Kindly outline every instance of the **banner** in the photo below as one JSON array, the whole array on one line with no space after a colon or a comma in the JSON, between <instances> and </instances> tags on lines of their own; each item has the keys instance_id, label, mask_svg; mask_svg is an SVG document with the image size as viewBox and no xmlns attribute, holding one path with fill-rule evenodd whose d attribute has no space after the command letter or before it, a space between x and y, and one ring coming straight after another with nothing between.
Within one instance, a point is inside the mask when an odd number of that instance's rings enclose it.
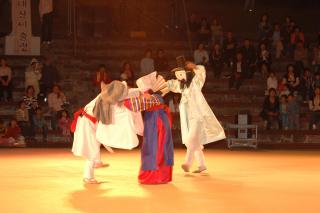
<instances>
[{"instance_id":1,"label":"banner","mask_svg":"<svg viewBox=\"0 0 320 213\"><path fill-rule=\"evenodd\" d=\"M17 54L26 54L31 52L31 39L32 35L31 16L31 7L30 0L15 0L13 1L12 2L12 16L13 32L16 37L15 42L15 50Z\"/></svg>"}]
</instances>

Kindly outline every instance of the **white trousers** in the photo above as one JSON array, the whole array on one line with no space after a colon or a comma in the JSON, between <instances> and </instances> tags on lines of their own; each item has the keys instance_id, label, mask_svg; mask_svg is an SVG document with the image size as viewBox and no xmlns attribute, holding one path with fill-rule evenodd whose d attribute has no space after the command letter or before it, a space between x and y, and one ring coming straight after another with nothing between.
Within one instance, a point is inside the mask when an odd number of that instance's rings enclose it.
<instances>
[{"instance_id":1,"label":"white trousers","mask_svg":"<svg viewBox=\"0 0 320 213\"><path fill-rule=\"evenodd\" d=\"M85 163L84 172L84 178L89 179L95 178L94 177L94 170L95 160L93 160L87 159Z\"/></svg>"}]
</instances>

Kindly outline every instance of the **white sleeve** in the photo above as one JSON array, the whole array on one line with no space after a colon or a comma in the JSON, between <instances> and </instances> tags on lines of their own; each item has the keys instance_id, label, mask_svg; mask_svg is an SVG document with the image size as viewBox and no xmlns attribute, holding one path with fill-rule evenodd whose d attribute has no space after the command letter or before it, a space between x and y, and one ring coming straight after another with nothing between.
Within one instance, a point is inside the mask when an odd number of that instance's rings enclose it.
<instances>
[{"instance_id":1,"label":"white sleeve","mask_svg":"<svg viewBox=\"0 0 320 213\"><path fill-rule=\"evenodd\" d=\"M201 65L197 65L195 69L194 68L195 77L193 78L193 82L197 83L195 84L197 85L201 88L203 87L206 79L206 72L205 67Z\"/></svg>"},{"instance_id":2,"label":"white sleeve","mask_svg":"<svg viewBox=\"0 0 320 213\"><path fill-rule=\"evenodd\" d=\"M171 92L178 93L182 93L180 86L180 82L178 80L172 79L173 80L168 80L167 82L168 88Z\"/></svg>"}]
</instances>

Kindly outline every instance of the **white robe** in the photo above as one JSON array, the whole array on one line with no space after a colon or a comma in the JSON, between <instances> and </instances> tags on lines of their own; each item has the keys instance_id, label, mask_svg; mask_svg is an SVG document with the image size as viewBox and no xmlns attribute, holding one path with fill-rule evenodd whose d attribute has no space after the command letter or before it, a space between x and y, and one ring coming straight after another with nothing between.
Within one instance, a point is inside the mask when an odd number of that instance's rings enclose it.
<instances>
[{"instance_id":1,"label":"white robe","mask_svg":"<svg viewBox=\"0 0 320 213\"><path fill-rule=\"evenodd\" d=\"M182 141L185 145L191 148L194 146L196 147L204 145L209 143L214 142L225 139L225 133L219 121L218 121L204 97L201 90L205 82L206 76L206 71L204 66L198 65L195 70L195 75L189 87L182 90L180 88L180 82L177 80L170 80L167 82L170 90L173 92L182 94L181 100L179 105L181 125Z\"/></svg>"},{"instance_id":2,"label":"white robe","mask_svg":"<svg viewBox=\"0 0 320 213\"><path fill-rule=\"evenodd\" d=\"M132 149L138 146L139 142L138 138L136 134L143 135L143 122L142 117L140 112L132 112L125 108L125 106L114 105L114 123L109 125L105 125L100 122L94 123L84 116L78 118L76 129L74 135L74 140L73 144L72 151L76 156L81 156L89 159L94 160L99 158L100 148L101 143L106 146L114 148L127 149ZM96 101L99 96L98 96L88 104L84 109L89 115L93 116L93 110ZM129 96L136 95L134 90L129 90Z\"/></svg>"}]
</instances>

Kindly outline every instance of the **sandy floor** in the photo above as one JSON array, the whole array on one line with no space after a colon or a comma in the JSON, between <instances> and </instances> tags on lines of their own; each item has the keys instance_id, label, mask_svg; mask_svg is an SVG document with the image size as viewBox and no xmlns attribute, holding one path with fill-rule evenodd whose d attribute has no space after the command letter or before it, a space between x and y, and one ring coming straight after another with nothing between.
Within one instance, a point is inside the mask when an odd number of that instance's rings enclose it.
<instances>
[{"instance_id":1,"label":"sandy floor","mask_svg":"<svg viewBox=\"0 0 320 213\"><path fill-rule=\"evenodd\" d=\"M210 171L199 175L183 173L180 168L180 164L183 160L184 150L176 151L176 164L173 184L145 186L137 183L137 173L139 166L139 151L122 151L111 155L105 152L103 154L103 160L112 166L97 170L96 175L98 180L103 181L100 185L85 186L81 180L83 162L80 158L73 157L68 149L0 149L0 169L1 173L0 192L0 213L15 212L60 212L110 212L114 213L121 212L150 212L154 213L171 212L191 213L214 212L266 212L271 213L282 212L320 212L320 151L252 151L206 151L207 164Z\"/></svg>"}]
</instances>

